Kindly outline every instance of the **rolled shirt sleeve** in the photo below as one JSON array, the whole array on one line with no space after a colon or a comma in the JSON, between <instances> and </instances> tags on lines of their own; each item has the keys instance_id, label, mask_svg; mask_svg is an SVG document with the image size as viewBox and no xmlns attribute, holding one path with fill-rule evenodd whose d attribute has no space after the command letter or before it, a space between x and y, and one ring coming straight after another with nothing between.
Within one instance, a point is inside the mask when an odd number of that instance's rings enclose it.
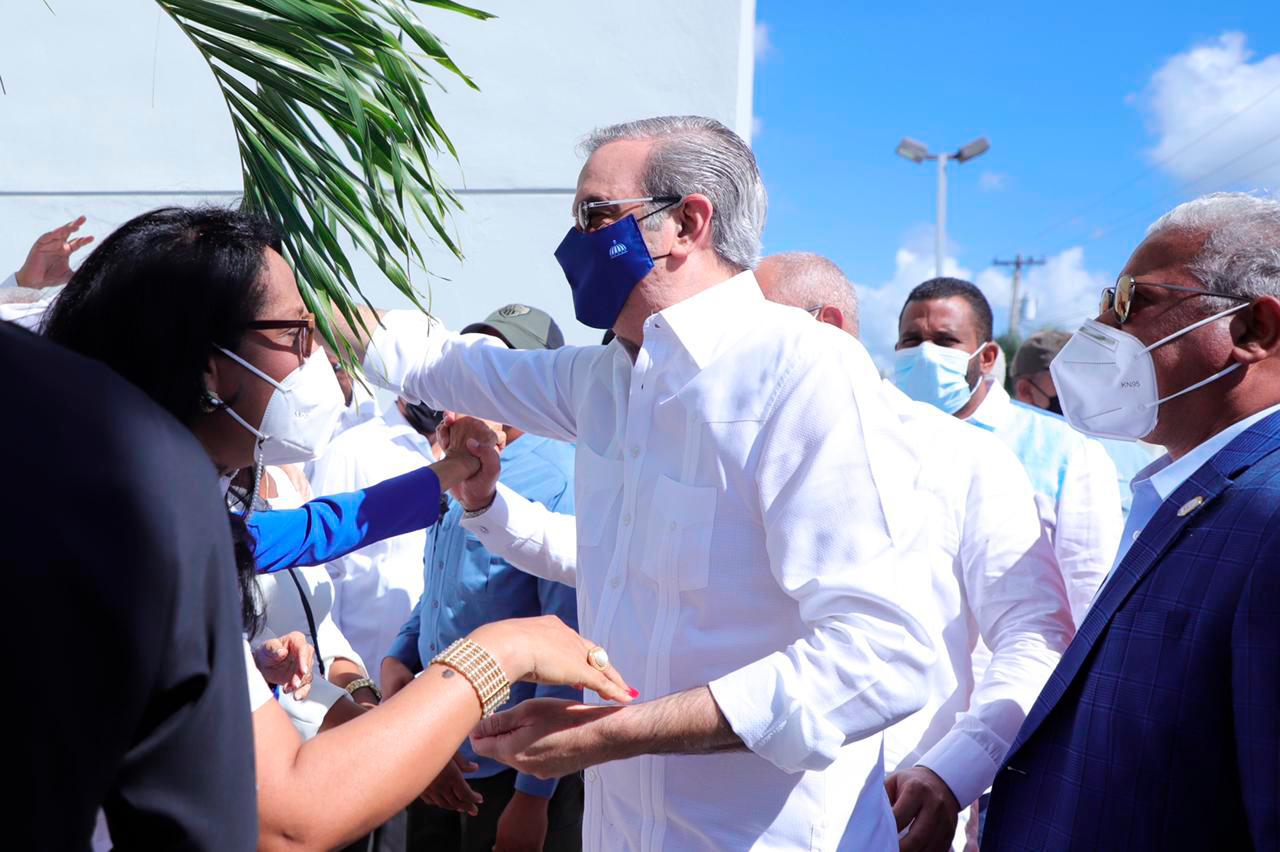
<instances>
[{"instance_id":1,"label":"rolled shirt sleeve","mask_svg":"<svg viewBox=\"0 0 1280 852\"><path fill-rule=\"evenodd\" d=\"M924 672L935 656L925 627L911 614L910 602L927 593L929 575L921 545L922 527L910 509L918 463L879 391L879 380L864 350L843 340L825 350L825 356L792 367L766 418L756 476L771 570L780 587L797 602L808 633L787 647L711 682L710 689L727 722L750 750L787 772L824 769L836 759L843 744L872 736L922 707L927 699Z\"/></svg>"}]
</instances>

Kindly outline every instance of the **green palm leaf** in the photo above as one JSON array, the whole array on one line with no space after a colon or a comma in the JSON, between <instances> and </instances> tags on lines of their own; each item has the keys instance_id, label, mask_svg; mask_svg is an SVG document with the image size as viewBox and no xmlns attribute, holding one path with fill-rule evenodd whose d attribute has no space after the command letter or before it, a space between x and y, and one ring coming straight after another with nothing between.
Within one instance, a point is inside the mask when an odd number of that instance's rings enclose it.
<instances>
[{"instance_id":1,"label":"green palm leaf","mask_svg":"<svg viewBox=\"0 0 1280 852\"><path fill-rule=\"evenodd\" d=\"M474 89L475 83L454 64L440 43L417 19L410 4L486 19L492 15L454 2L425 0L157 0L207 60L227 102L242 161L245 207L268 217L283 233L286 256L296 270L302 293L326 338L335 343L329 324L334 310L356 324L355 298L365 300L342 239L371 256L394 287L421 307L410 270L425 263L409 222L424 222L430 233L456 255L460 252L447 230L447 216L461 207L431 163L436 156L456 157L456 151L430 107L426 92L441 69Z\"/></svg>"}]
</instances>

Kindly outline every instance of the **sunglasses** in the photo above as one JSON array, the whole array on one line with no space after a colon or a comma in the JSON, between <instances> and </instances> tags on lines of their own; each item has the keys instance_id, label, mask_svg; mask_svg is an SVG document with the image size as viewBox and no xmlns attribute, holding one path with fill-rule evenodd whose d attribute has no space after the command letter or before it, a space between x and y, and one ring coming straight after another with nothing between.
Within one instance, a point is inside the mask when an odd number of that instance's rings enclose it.
<instances>
[{"instance_id":1,"label":"sunglasses","mask_svg":"<svg viewBox=\"0 0 1280 852\"><path fill-rule=\"evenodd\" d=\"M651 196L597 201L581 201L575 210L575 219L578 229L585 232L590 230L592 215L592 211L601 208L628 204L651 203L661 203L670 206L682 200L680 196Z\"/></svg>"},{"instance_id":2,"label":"sunglasses","mask_svg":"<svg viewBox=\"0 0 1280 852\"><path fill-rule=\"evenodd\" d=\"M1133 276L1123 275L1118 278L1115 286L1103 289L1099 309L1099 314L1114 310L1119 323L1123 325L1129 319L1134 295L1138 286L1157 287L1167 290L1189 293L1200 296L1210 296L1229 299L1240 302L1251 302L1250 298L1237 295L1157 282L1138 282Z\"/></svg>"},{"instance_id":3,"label":"sunglasses","mask_svg":"<svg viewBox=\"0 0 1280 852\"><path fill-rule=\"evenodd\" d=\"M312 352L315 333L315 314L306 312L302 317L295 319L267 320L258 320L248 323L247 328L257 330L297 329L299 332L296 338L297 350L301 356L306 357Z\"/></svg>"}]
</instances>

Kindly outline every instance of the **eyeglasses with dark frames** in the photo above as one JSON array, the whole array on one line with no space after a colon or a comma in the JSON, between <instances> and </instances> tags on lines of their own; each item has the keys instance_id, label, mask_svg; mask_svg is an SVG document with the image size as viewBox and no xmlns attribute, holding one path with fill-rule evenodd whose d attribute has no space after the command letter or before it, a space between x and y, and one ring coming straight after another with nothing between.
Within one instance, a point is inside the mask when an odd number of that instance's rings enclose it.
<instances>
[{"instance_id":1,"label":"eyeglasses with dark frames","mask_svg":"<svg viewBox=\"0 0 1280 852\"><path fill-rule=\"evenodd\" d=\"M1118 321L1122 325L1128 321L1132 308L1133 297L1138 286L1154 287L1201 296L1208 296L1228 299L1241 302L1251 302L1250 298L1232 294L1158 282L1138 281L1132 276L1124 275L1118 278L1115 286L1102 289L1099 313L1104 313L1113 309Z\"/></svg>"},{"instance_id":2,"label":"eyeglasses with dark frames","mask_svg":"<svg viewBox=\"0 0 1280 852\"><path fill-rule=\"evenodd\" d=\"M258 330L298 329L299 333L297 338L298 352L302 357L309 356L312 350L315 332L315 315L311 313L306 313L297 319L257 320L248 323L247 328Z\"/></svg>"}]
</instances>

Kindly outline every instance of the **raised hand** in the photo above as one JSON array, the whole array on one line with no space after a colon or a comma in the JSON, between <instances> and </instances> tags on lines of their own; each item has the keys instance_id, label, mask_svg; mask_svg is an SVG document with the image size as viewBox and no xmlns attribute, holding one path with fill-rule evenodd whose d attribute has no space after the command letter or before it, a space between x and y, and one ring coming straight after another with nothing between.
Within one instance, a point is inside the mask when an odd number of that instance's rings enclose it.
<instances>
[{"instance_id":1,"label":"raised hand","mask_svg":"<svg viewBox=\"0 0 1280 852\"><path fill-rule=\"evenodd\" d=\"M268 683L281 686L283 692L293 694L295 700L304 700L309 693L313 675L315 651L301 632L295 631L281 637L268 639L254 649L254 659L259 670Z\"/></svg>"},{"instance_id":2,"label":"raised hand","mask_svg":"<svg viewBox=\"0 0 1280 852\"><path fill-rule=\"evenodd\" d=\"M456 485L451 492L467 511L477 511L486 507L492 503L501 469L499 454L503 446L498 445L493 452L482 451L478 454L481 462L480 472ZM463 429L454 430L453 425L461 419L457 415L448 414L436 432L442 448L448 450L455 438L465 441ZM505 434L499 425L486 423L501 438L505 438Z\"/></svg>"},{"instance_id":3,"label":"raised hand","mask_svg":"<svg viewBox=\"0 0 1280 852\"><path fill-rule=\"evenodd\" d=\"M86 221L84 215L42 235L33 244L23 265L16 274L18 286L30 288L49 287L67 283L72 274L69 264L70 255L94 241L94 236L71 237Z\"/></svg>"}]
</instances>

